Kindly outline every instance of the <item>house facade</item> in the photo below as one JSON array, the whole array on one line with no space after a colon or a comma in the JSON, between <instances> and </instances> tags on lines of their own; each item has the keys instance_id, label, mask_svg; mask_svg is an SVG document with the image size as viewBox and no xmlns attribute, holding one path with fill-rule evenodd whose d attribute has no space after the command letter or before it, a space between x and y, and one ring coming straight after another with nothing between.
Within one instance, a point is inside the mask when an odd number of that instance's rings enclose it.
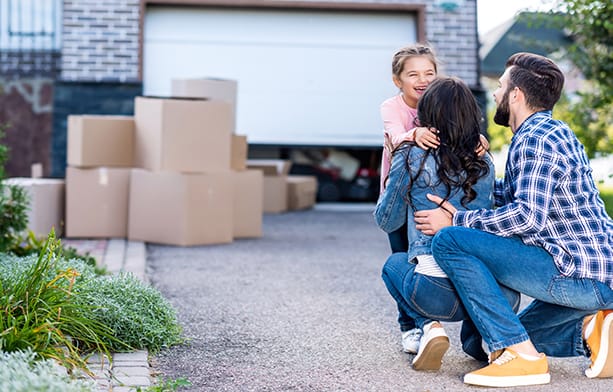
<instances>
[{"instance_id":1,"label":"house facade","mask_svg":"<svg viewBox=\"0 0 613 392\"><path fill-rule=\"evenodd\" d=\"M461 77L481 97L476 0L379 1L239 0L149 0L66 1L47 0L59 4L61 16L61 43L57 51L57 67L48 74L17 76L8 70L0 75L0 103L4 104L8 95L26 95L26 85L44 79L48 146L48 156L27 156L25 162L7 167L10 175L28 175L24 172L33 162L45 162L45 174L62 178L65 169L66 117L70 114L133 114L133 97L140 95L169 95L171 78L200 77L230 78L238 81L237 134L247 134L250 143L266 146L325 146L372 149L382 144L378 103L397 92L391 81L391 56L398 47L418 41L430 42L441 61L441 73ZM21 124L22 129L8 128L8 140L14 141L26 133L37 133L40 129ZM0 114L0 122L12 122L6 110ZM0 41L0 59L4 51Z\"/></svg>"}]
</instances>

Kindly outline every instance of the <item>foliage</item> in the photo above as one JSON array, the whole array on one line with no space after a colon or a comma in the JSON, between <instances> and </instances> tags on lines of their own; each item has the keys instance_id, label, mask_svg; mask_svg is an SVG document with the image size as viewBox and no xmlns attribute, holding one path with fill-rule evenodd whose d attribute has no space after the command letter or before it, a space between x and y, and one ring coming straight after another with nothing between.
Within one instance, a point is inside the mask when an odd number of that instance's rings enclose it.
<instances>
[{"instance_id":1,"label":"foliage","mask_svg":"<svg viewBox=\"0 0 613 392\"><path fill-rule=\"evenodd\" d=\"M599 104L611 103L613 99L613 2L605 0L557 0L553 11L562 12L562 25L572 36L575 42L570 53L573 63L579 67L587 79L594 81L599 88L598 92L604 101Z\"/></svg>"},{"instance_id":2,"label":"foliage","mask_svg":"<svg viewBox=\"0 0 613 392\"><path fill-rule=\"evenodd\" d=\"M166 379L164 378L154 385L145 388L137 387L135 392L167 392L176 391L183 387L188 387L192 385L190 381L182 377L175 380Z\"/></svg>"},{"instance_id":3,"label":"foliage","mask_svg":"<svg viewBox=\"0 0 613 392\"><path fill-rule=\"evenodd\" d=\"M161 349L181 342L181 328L178 323L175 311L165 298L157 290L141 281L131 274L120 274L106 277L95 276L79 288L77 301L85 306L92 305L88 307L88 317L112 328L115 337L124 342L132 348L145 349L156 352ZM115 351L126 351L126 346L115 344L112 340L106 343Z\"/></svg>"},{"instance_id":4,"label":"foliage","mask_svg":"<svg viewBox=\"0 0 613 392\"><path fill-rule=\"evenodd\" d=\"M610 186L600 185L599 187L600 195L603 200L604 201L606 210L609 216L613 218L613 186L609 185Z\"/></svg>"},{"instance_id":5,"label":"foliage","mask_svg":"<svg viewBox=\"0 0 613 392\"><path fill-rule=\"evenodd\" d=\"M86 369L85 363L81 356L82 353L95 350L109 354L109 348L106 342L112 341L116 346L122 343L114 336L111 328L90 317L92 306L77 302L75 293L82 282L78 269L57 258L54 248L59 245L52 231L43 251L38 257L32 256L21 258L6 254L0 258L0 351L10 351L31 349L43 358L56 360L68 369L77 368ZM80 263L80 270L86 270L85 264Z\"/></svg>"},{"instance_id":6,"label":"foliage","mask_svg":"<svg viewBox=\"0 0 613 392\"><path fill-rule=\"evenodd\" d=\"M569 105L569 109L571 120L574 124L573 129L584 144L589 157L593 157L598 153L613 153L613 15L613 2L603 0L556 0L555 5L552 11L558 20L560 28L564 28L573 37L574 43L569 49L567 54L570 59L591 83L591 89L580 93L577 102Z\"/></svg>"},{"instance_id":7,"label":"foliage","mask_svg":"<svg viewBox=\"0 0 613 392\"><path fill-rule=\"evenodd\" d=\"M0 143L0 252L4 252L13 247L20 242L20 235L27 227L28 221L27 212L29 200L27 194L23 188L13 185L5 185L3 182L5 175L4 165L8 157L8 148ZM8 127L0 123L0 140L4 135L4 130Z\"/></svg>"},{"instance_id":8,"label":"foliage","mask_svg":"<svg viewBox=\"0 0 613 392\"><path fill-rule=\"evenodd\" d=\"M65 260L76 259L81 260L94 269L97 274L103 275L108 273L105 267L98 267L95 257L91 256L89 252L81 253L75 247L65 246L60 242L58 247L55 248L56 256ZM28 231L26 238L21 238L21 241L13 247L7 250L9 252L19 256L26 256L34 254L39 254L44 248L46 240L38 237L31 231Z\"/></svg>"},{"instance_id":9,"label":"foliage","mask_svg":"<svg viewBox=\"0 0 613 392\"><path fill-rule=\"evenodd\" d=\"M0 351L0 380L2 380L0 387L0 391L21 392L79 392L92 391L94 388L94 382L90 380L77 379L68 375L66 372L60 373L56 364L51 360L40 360L32 350L27 349L23 351L7 352Z\"/></svg>"}]
</instances>

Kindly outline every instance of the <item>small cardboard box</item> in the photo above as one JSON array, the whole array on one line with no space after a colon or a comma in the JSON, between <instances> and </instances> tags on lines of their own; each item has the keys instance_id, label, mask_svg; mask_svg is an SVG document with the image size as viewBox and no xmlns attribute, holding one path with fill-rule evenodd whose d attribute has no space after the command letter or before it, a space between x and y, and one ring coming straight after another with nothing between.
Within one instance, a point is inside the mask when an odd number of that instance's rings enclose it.
<instances>
[{"instance_id":1,"label":"small cardboard box","mask_svg":"<svg viewBox=\"0 0 613 392\"><path fill-rule=\"evenodd\" d=\"M232 135L231 165L231 169L238 171L246 169L246 163L247 159L248 149L247 137L243 135Z\"/></svg>"},{"instance_id":2,"label":"small cardboard box","mask_svg":"<svg viewBox=\"0 0 613 392\"><path fill-rule=\"evenodd\" d=\"M65 236L69 238L125 238L127 233L129 192L131 168L110 168L104 167L85 169L68 166L66 170L66 219Z\"/></svg>"},{"instance_id":3,"label":"small cardboard box","mask_svg":"<svg viewBox=\"0 0 613 392\"><path fill-rule=\"evenodd\" d=\"M298 210L311 208L316 204L317 188L318 184L316 176L308 176L290 175L287 177L288 191L288 210Z\"/></svg>"},{"instance_id":4,"label":"small cardboard box","mask_svg":"<svg viewBox=\"0 0 613 392\"><path fill-rule=\"evenodd\" d=\"M261 159L254 159L252 160L247 160L247 167L250 169L257 169L262 171L264 175L264 192L263 209L264 213L278 213L288 211L287 184L287 176L291 167L291 161L287 160Z\"/></svg>"},{"instance_id":5,"label":"small cardboard box","mask_svg":"<svg viewBox=\"0 0 613 392\"><path fill-rule=\"evenodd\" d=\"M232 79L212 78L189 78L187 79L173 79L171 82L171 95L174 97L197 98L201 98L224 101L230 104L232 109L232 124L231 128L233 134L235 131L235 122L237 106L237 81Z\"/></svg>"},{"instance_id":6,"label":"small cardboard box","mask_svg":"<svg viewBox=\"0 0 613 392\"><path fill-rule=\"evenodd\" d=\"M259 170L243 170L233 172L234 182L234 226L234 238L254 238L262 236L263 204L263 194L264 180L263 173Z\"/></svg>"},{"instance_id":7,"label":"small cardboard box","mask_svg":"<svg viewBox=\"0 0 613 392\"><path fill-rule=\"evenodd\" d=\"M4 180L4 185L14 185L22 187L27 193L29 200L29 208L27 212L28 220L28 229L32 231L37 237L47 237L52 228L57 238L61 237L63 233L64 219L65 189L65 181L62 179L40 178L14 177Z\"/></svg>"},{"instance_id":8,"label":"small cardboard box","mask_svg":"<svg viewBox=\"0 0 613 392\"><path fill-rule=\"evenodd\" d=\"M142 168L153 171L175 171L189 173L201 173L213 171L229 171L231 150L231 109L229 104L224 102L199 99L171 99L151 97L135 97L135 167Z\"/></svg>"},{"instance_id":9,"label":"small cardboard box","mask_svg":"<svg viewBox=\"0 0 613 392\"><path fill-rule=\"evenodd\" d=\"M122 167L131 167L133 163L134 131L134 118L129 116L95 115L69 115L68 119L67 140L67 165L77 167L94 167L99 166Z\"/></svg>"},{"instance_id":10,"label":"small cardboard box","mask_svg":"<svg viewBox=\"0 0 613 392\"><path fill-rule=\"evenodd\" d=\"M228 243L233 241L233 177L230 171L222 172L202 173L155 172L134 168L131 177L131 188L129 210L128 239L169 245L186 246Z\"/></svg>"}]
</instances>

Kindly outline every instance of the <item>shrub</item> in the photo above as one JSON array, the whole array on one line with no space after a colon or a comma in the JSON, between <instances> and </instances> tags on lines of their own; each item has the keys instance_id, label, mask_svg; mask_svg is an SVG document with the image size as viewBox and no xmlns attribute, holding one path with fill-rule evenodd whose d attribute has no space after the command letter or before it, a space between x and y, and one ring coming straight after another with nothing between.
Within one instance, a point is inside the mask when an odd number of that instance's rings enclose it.
<instances>
[{"instance_id":1,"label":"shrub","mask_svg":"<svg viewBox=\"0 0 613 392\"><path fill-rule=\"evenodd\" d=\"M89 316L91 305L76 302L76 289L80 283L86 281L79 278L80 272L72 265L68 264L57 257L54 250L59 244L51 234L42 253L38 257L32 256L21 258L6 254L0 255L0 350L9 352L30 349L44 359L54 359L67 368L86 368L81 353L95 350L109 354L108 341L112 341L116 347L122 344L113 335L112 329ZM87 267L81 262L76 261L82 271L87 271ZM89 273L93 275L93 270L89 266Z\"/></svg>"},{"instance_id":2,"label":"shrub","mask_svg":"<svg viewBox=\"0 0 613 392\"><path fill-rule=\"evenodd\" d=\"M88 317L110 327L114 332L114 336L131 347L156 352L163 348L180 343L182 330L178 323L175 311L169 302L154 288L144 283L132 275L123 273L117 275L88 279L79 289L77 301L87 307ZM119 346L113 341L104 342L115 351L125 351L126 346Z\"/></svg>"},{"instance_id":3,"label":"shrub","mask_svg":"<svg viewBox=\"0 0 613 392\"><path fill-rule=\"evenodd\" d=\"M77 379L68 375L64 369L58 368L56 364L51 360L43 360L37 359L36 354L29 349L22 351L18 351L10 353L0 352L0 379L2 382L0 386L2 391L21 392L81 392L94 390L95 385L92 380Z\"/></svg>"}]
</instances>

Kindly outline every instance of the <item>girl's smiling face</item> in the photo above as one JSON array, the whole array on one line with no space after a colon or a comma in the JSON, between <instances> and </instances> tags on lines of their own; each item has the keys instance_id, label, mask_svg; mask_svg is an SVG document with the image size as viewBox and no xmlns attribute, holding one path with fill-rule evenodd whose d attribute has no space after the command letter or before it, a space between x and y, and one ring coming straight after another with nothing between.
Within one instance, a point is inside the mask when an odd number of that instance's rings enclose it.
<instances>
[{"instance_id":1,"label":"girl's smiling face","mask_svg":"<svg viewBox=\"0 0 613 392\"><path fill-rule=\"evenodd\" d=\"M436 66L426 56L415 56L406 59L400 76L394 75L393 80L394 84L402 91L403 99L408 106L412 108L416 108L418 99L422 95L426 88L436 77Z\"/></svg>"}]
</instances>

